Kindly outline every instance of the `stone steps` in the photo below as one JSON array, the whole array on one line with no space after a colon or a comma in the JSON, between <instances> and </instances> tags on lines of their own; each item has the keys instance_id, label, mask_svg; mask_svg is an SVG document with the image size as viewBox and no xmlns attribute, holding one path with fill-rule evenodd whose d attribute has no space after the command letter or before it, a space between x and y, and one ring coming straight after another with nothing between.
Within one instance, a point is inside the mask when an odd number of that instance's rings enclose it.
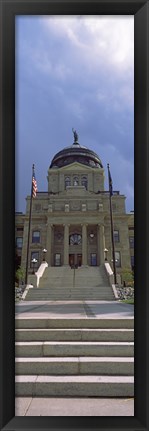
<instances>
[{"instance_id":1,"label":"stone steps","mask_svg":"<svg viewBox=\"0 0 149 431\"><path fill-rule=\"evenodd\" d=\"M27 301L53 301L51 300L60 301L75 300L90 301L94 300L99 301L112 301L116 300L114 299L112 294L99 294L95 295L91 294L89 295L83 294L85 295L78 294L80 295L70 293L63 295L64 294L59 295L55 293L50 294L50 293L46 295L44 293L42 294L28 294L26 299L25 297L26 302Z\"/></svg>"},{"instance_id":2,"label":"stone steps","mask_svg":"<svg viewBox=\"0 0 149 431\"><path fill-rule=\"evenodd\" d=\"M33 357L60 356L121 356L119 357L126 356L133 356L134 354L133 342L94 342L96 341L86 342L73 341L65 342L60 341L36 342L16 342L15 349L15 353L16 357L20 357L22 355L25 357L29 356Z\"/></svg>"},{"instance_id":3,"label":"stone steps","mask_svg":"<svg viewBox=\"0 0 149 431\"><path fill-rule=\"evenodd\" d=\"M16 374L25 375L80 375L122 375L133 375L134 371L134 357L90 357L59 357L55 358L51 357L33 358L29 357L17 358L15 360L15 368Z\"/></svg>"},{"instance_id":4,"label":"stone steps","mask_svg":"<svg viewBox=\"0 0 149 431\"><path fill-rule=\"evenodd\" d=\"M133 392L134 381L133 376L105 376L101 375L95 376L54 376L48 376L28 375L24 376L16 376L16 396L37 397L47 397L51 396L56 397L62 396L63 397L113 397L133 397L134 391Z\"/></svg>"},{"instance_id":5,"label":"stone steps","mask_svg":"<svg viewBox=\"0 0 149 431\"><path fill-rule=\"evenodd\" d=\"M80 329L85 328L85 329L90 328L96 329L100 328L111 329L115 328L120 329L134 329L134 318L98 318L78 318L72 319L74 318L52 318L46 317L48 318L38 317L39 318L31 317L26 317L22 318L20 317L16 317L15 322L15 327L21 329L26 328L24 329L29 329L46 328L44 329L53 328L57 328L55 329L61 328L65 329L80 328ZM70 304L71 306L71 301Z\"/></svg>"},{"instance_id":6,"label":"stone steps","mask_svg":"<svg viewBox=\"0 0 149 431\"><path fill-rule=\"evenodd\" d=\"M71 299L86 300L115 300L115 297L112 288L109 284L109 281L103 266L99 267L81 267L75 270L68 267L61 267L57 268L53 267L47 267L44 272L40 280L38 289L34 288L28 290L25 300L65 300Z\"/></svg>"},{"instance_id":7,"label":"stone steps","mask_svg":"<svg viewBox=\"0 0 149 431\"><path fill-rule=\"evenodd\" d=\"M15 334L15 340L18 341L53 341L51 340L60 341L104 341L131 341L131 343L134 339L134 333L133 329L74 329L36 329L16 329Z\"/></svg>"},{"instance_id":8,"label":"stone steps","mask_svg":"<svg viewBox=\"0 0 149 431\"><path fill-rule=\"evenodd\" d=\"M52 300L107 300L111 301L116 299L115 298L112 288L109 284L109 281L105 271L105 269L102 265L99 267L81 267L77 269L72 269L68 266L69 267L47 267L44 272L40 279L38 288L32 288L28 290L24 300L28 301L33 301L43 300L45 301Z\"/></svg>"},{"instance_id":9,"label":"stone steps","mask_svg":"<svg viewBox=\"0 0 149 431\"><path fill-rule=\"evenodd\" d=\"M133 328L134 322L133 318L119 319L73 318L75 319L59 318L22 318L18 317L16 320L16 345L15 349L16 357L16 396L45 397L56 397L60 396L77 397L116 397L123 396L132 397L134 392L133 370L134 364L133 356L134 352L133 335Z\"/></svg>"},{"instance_id":10,"label":"stone steps","mask_svg":"<svg viewBox=\"0 0 149 431\"><path fill-rule=\"evenodd\" d=\"M45 289L44 287L38 288L33 288L29 289L28 293L25 299L26 300L55 300L69 300L67 299L76 300L115 300L114 294L111 287L95 287L91 289L91 288L86 287L86 288L81 286L79 289L79 287L75 287L71 288L70 287L62 288L55 287L51 288L46 287Z\"/></svg>"},{"instance_id":11,"label":"stone steps","mask_svg":"<svg viewBox=\"0 0 149 431\"><path fill-rule=\"evenodd\" d=\"M68 286L63 287L59 286L55 287L50 287L46 285L45 287L35 288L30 289L37 293L38 291L41 292L44 290L46 292L50 291L57 292L55 291L59 292L60 291L64 293L69 291L74 292L72 291L80 292L80 291L85 293L88 292L96 292L94 293L101 292L107 292L105 291L111 292L111 287L104 285L105 286L101 285L98 284L98 285L91 288L92 287L84 286L74 286L72 287L68 285Z\"/></svg>"}]
</instances>

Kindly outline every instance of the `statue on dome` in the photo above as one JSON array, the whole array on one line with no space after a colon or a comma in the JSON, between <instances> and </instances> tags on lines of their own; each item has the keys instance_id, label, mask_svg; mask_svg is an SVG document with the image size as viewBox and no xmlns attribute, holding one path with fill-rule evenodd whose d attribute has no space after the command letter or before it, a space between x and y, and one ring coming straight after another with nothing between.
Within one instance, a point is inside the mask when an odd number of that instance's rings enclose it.
<instances>
[{"instance_id":1,"label":"statue on dome","mask_svg":"<svg viewBox=\"0 0 149 431\"><path fill-rule=\"evenodd\" d=\"M72 127L72 129L74 137L74 143L78 143L78 135L76 131L76 129L75 131Z\"/></svg>"}]
</instances>

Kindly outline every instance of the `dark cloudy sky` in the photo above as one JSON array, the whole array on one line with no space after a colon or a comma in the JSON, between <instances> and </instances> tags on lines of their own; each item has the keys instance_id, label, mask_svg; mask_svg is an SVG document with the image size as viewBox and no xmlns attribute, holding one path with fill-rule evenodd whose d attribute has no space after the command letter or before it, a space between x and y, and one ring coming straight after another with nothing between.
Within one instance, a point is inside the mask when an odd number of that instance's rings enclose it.
<instances>
[{"instance_id":1,"label":"dark cloudy sky","mask_svg":"<svg viewBox=\"0 0 149 431\"><path fill-rule=\"evenodd\" d=\"M128 16L41 16L18 16L16 20L16 211L25 211L25 197L30 194L31 184L32 164L35 163L35 171L39 191L47 191L47 173L50 162L56 152L73 143L72 127L77 130L80 144L94 150L101 158L105 171L105 189L107 189L107 164L109 162L114 190L118 190L126 196L126 211L133 210L134 206L134 109L134 16Z\"/></svg>"}]
</instances>

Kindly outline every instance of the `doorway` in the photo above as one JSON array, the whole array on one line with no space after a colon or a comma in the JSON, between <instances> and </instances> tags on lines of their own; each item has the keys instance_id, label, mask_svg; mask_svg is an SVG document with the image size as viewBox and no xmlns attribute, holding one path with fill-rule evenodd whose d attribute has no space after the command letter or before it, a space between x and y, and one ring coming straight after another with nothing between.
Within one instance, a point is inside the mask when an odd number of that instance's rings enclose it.
<instances>
[{"instance_id":1,"label":"doorway","mask_svg":"<svg viewBox=\"0 0 149 431\"><path fill-rule=\"evenodd\" d=\"M72 268L76 267L76 268L81 266L82 264L82 254L69 254L69 264L71 267Z\"/></svg>"},{"instance_id":2,"label":"doorway","mask_svg":"<svg viewBox=\"0 0 149 431\"><path fill-rule=\"evenodd\" d=\"M75 255L73 254L69 254L69 264L71 268L73 268L75 264Z\"/></svg>"},{"instance_id":3,"label":"doorway","mask_svg":"<svg viewBox=\"0 0 149 431\"><path fill-rule=\"evenodd\" d=\"M82 254L77 254L77 266L79 266L79 268L82 264Z\"/></svg>"}]
</instances>

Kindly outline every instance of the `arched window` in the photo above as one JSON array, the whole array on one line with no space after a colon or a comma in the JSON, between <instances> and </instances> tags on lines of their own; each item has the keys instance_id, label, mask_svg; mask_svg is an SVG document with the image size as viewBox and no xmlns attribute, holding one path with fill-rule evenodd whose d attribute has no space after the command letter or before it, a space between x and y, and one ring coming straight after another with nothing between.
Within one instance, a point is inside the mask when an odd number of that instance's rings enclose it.
<instances>
[{"instance_id":1,"label":"arched window","mask_svg":"<svg viewBox=\"0 0 149 431\"><path fill-rule=\"evenodd\" d=\"M72 185L71 184L71 182L70 177L66 177L65 180L65 190L67 187L68 186Z\"/></svg>"},{"instance_id":2,"label":"arched window","mask_svg":"<svg viewBox=\"0 0 149 431\"><path fill-rule=\"evenodd\" d=\"M76 175L73 179L73 184L74 186L78 186L79 184L79 179Z\"/></svg>"},{"instance_id":3,"label":"arched window","mask_svg":"<svg viewBox=\"0 0 149 431\"><path fill-rule=\"evenodd\" d=\"M87 190L88 180L87 182L87 177L85 176L84 175L81 179L81 185L84 186Z\"/></svg>"},{"instance_id":4,"label":"arched window","mask_svg":"<svg viewBox=\"0 0 149 431\"><path fill-rule=\"evenodd\" d=\"M77 233L70 235L69 240L70 245L78 245L82 244L82 236L79 234L75 234Z\"/></svg>"}]
</instances>

